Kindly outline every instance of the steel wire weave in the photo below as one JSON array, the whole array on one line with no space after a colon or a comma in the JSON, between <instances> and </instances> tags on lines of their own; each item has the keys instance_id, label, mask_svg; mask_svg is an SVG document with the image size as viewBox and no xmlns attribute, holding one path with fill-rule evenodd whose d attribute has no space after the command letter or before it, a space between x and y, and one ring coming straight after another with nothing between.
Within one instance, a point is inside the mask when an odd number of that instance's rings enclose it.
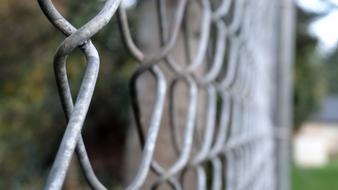
<instances>
[{"instance_id":1,"label":"steel wire weave","mask_svg":"<svg viewBox=\"0 0 338 190\"><path fill-rule=\"evenodd\" d=\"M148 55L138 46L131 33L126 8L120 5L120 0L106 0L100 12L88 22L78 29L66 20L58 11L50 0L38 0L42 10L52 24L67 37L60 45L54 58L54 69L61 101L67 120L67 126L45 186L45 190L58 190L62 188L71 158L75 151L86 179L92 189L107 189L96 176L91 166L81 134L81 130L90 104L99 70L100 61L98 53L90 38L102 29L111 19L113 15L117 15L120 30L126 47L139 65L130 80L130 90L135 121L142 150L142 154L136 173L125 189L132 190L141 189L147 179L149 172L153 171L158 178L151 184L152 189L159 189L165 183L175 190L184 189L184 176L187 171L194 171L197 177L195 181L197 189L258 190L274 190L276 179L274 164L274 132L271 114L273 79L272 69L277 62L274 53L277 35L275 25L277 17L278 1L264 0L174 0L175 7L168 8L168 0L156 0L156 7L161 48ZM158 141L161 124L165 110L165 104L167 96L169 100L170 129L172 137L172 147L176 150L177 158L171 166L166 167L154 159L154 151ZM76 48L80 48L86 58L87 65L78 95L73 103L66 70L67 58ZM149 122L145 124L142 120L144 114L141 110L137 84L144 73L150 73L156 83L154 91L156 95ZM179 98L174 92L179 83L184 83L187 89L187 103L185 123L178 123L174 99ZM183 38L185 63L180 63L172 51L178 43L179 34ZM201 92L205 93L206 106L202 111L204 118L202 126L198 117ZM190 29L188 22L193 22L199 25L198 38ZM198 19L189 17L188 10L194 6L199 8L194 12L201 15ZM174 12L174 17L169 18L168 11ZM211 175L206 164L211 163ZM192 48L192 40L196 42ZM168 72L172 76L169 81ZM198 123L203 127L197 128Z\"/></svg>"}]
</instances>

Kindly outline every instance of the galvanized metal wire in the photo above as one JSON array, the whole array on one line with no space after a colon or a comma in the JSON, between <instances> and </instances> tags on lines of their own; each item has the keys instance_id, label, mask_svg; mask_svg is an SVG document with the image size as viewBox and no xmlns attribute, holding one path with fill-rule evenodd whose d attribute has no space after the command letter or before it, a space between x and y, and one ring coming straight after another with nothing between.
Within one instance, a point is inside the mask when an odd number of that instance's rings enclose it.
<instances>
[{"instance_id":1,"label":"galvanized metal wire","mask_svg":"<svg viewBox=\"0 0 338 190\"><path fill-rule=\"evenodd\" d=\"M62 16L50 0L38 0L41 8L51 23L67 37L60 45L54 58L54 69L61 101L67 120L67 126L45 187L46 190L57 190L62 188L71 158L75 150L88 183L92 189L106 189L95 175L90 163L81 134L81 130L90 104L99 70L99 54L89 39L102 29L111 19L116 12L122 37L126 48L139 64L130 80L130 90L135 121L142 150L142 155L135 175L125 188L129 190L141 189L152 170L158 177L152 184L152 189L159 189L162 184L169 184L172 189L184 189L184 175L189 171L196 172L196 189L259 190L271 190L276 189L275 183L277 179L274 158L274 125L272 120L273 88L273 69L278 62L275 53L278 36L276 29L279 5L278 1L262 0L181 0L173 2L176 7L169 7L167 0L156 0L156 9L161 47L148 56L136 43L131 33L126 8L120 5L120 0L107 0L99 13L83 26L77 29ZM154 155L165 110L166 97L169 97L169 123L173 142L171 146L176 150L177 158L168 168L155 160ZM87 60L87 66L75 104L73 101L67 77L67 57L75 48L80 48ZM144 73L150 73L156 83L154 91L156 95L149 122L145 124L142 120L144 114L141 110L137 84ZM175 104L177 85L183 82L187 89L187 104L185 123L178 122ZM178 43L179 34L183 37L185 63L180 62L173 50ZM198 100L205 93L206 106L202 111L198 108L204 103ZM193 31L188 22L198 23L199 27L198 31ZM191 8L201 18L191 18L188 13ZM175 13L173 18L168 16L170 11ZM197 117L204 114L204 122ZM211 175L209 171L206 163L210 163ZM192 35L197 32L198 36ZM169 78L168 73L173 77Z\"/></svg>"}]
</instances>

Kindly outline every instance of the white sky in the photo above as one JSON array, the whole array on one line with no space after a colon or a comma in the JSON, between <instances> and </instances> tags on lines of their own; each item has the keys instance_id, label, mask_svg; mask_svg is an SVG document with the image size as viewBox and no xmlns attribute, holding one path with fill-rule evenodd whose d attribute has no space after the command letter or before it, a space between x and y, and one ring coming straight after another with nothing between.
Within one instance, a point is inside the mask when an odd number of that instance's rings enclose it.
<instances>
[{"instance_id":1,"label":"white sky","mask_svg":"<svg viewBox=\"0 0 338 190\"><path fill-rule=\"evenodd\" d=\"M320 40L320 49L324 51L328 51L333 49L337 44L338 40L338 9L336 9L331 11L328 15L316 21L312 24L310 26L310 31L313 35L317 36ZM324 11L326 8L322 2L326 0L297 0L297 3L302 7L307 10L318 12ZM338 5L338 0L329 0L334 4Z\"/></svg>"}]
</instances>

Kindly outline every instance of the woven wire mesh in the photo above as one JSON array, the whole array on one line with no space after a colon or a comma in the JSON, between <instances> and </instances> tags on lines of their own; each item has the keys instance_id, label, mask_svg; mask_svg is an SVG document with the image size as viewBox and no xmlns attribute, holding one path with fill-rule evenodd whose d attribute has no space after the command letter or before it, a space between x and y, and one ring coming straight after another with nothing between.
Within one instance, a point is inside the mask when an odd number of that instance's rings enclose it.
<instances>
[{"instance_id":1,"label":"woven wire mesh","mask_svg":"<svg viewBox=\"0 0 338 190\"><path fill-rule=\"evenodd\" d=\"M108 23L116 12L124 42L131 55L139 64L130 81L130 88L134 117L142 150L142 155L139 161L138 168L132 180L128 182L126 189L141 189L152 170L156 175L156 179L151 182L151 188L158 189L163 184L167 184L174 189L186 189L184 180L187 172L192 171L196 173L195 185L196 189L237 189L270 190L275 189L276 175L274 151L274 126L272 122L273 82L273 70L278 63L275 52L279 36L276 27L279 6L278 1L264 0L224 0L220 1L198 0L185 0L173 1L157 0L155 11L157 16L160 46L149 55L136 43L130 31L127 11L118 0L107 0L100 12L87 23L77 29L61 15L50 0L38 0L43 11L53 25L67 36L58 49L54 59L54 69L63 108L68 121L66 129L46 184L45 189L61 189L69 166L72 155L76 152L87 181L92 189L106 189L96 176L91 166L81 134L81 130L91 101L100 64L98 52L89 39ZM87 67L76 99L73 103L66 71L67 56L76 48L80 48L87 60ZM176 160L168 166L164 166L154 158L154 152L159 139L159 134L163 118L169 112L169 129L172 139L171 148L175 149ZM149 105L149 113L144 113L139 95L138 83L145 73L150 73L156 85L151 91L155 94L153 105ZM184 122L178 120L177 99L184 99ZM185 93L175 93L179 84L185 85ZM149 116L148 122L144 122L144 114ZM182 50L177 54L176 48ZM167 103L169 108L165 109Z\"/></svg>"}]
</instances>

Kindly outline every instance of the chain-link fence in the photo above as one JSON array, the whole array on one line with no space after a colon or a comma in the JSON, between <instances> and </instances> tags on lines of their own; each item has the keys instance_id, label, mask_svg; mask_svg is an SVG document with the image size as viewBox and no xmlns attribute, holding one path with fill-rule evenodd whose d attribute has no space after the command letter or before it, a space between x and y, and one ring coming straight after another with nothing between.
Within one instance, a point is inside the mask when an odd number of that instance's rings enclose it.
<instances>
[{"instance_id":1,"label":"chain-link fence","mask_svg":"<svg viewBox=\"0 0 338 190\"><path fill-rule=\"evenodd\" d=\"M157 189L167 184L173 189L247 189L258 190L287 189L288 167L287 145L289 113L290 85L290 73L292 29L292 1L248 0L187 0L169 1L161 0L151 1L158 23L152 23L146 20L139 26L145 28L153 26L158 28L158 41L155 36L153 41L158 42L160 46L147 53L134 41L136 37L131 35L127 9L117 0L107 0L99 13L88 22L77 29L62 16L50 0L38 0L41 8L51 23L67 37L60 45L54 58L54 69L62 105L68 121L66 129L46 184L45 189L61 189L73 154L76 153L87 182L94 189L106 189L96 176L91 166L81 134L81 130L90 104L99 70L99 54L90 39L106 25L116 13L120 30L126 46L139 65L130 80L130 88L135 124L142 149L142 155L138 162L138 167L131 180L127 184L126 189L141 189L147 182L150 188ZM87 65L78 95L73 103L67 76L67 57L77 48L81 49L87 61ZM159 135L161 127L166 127L172 142L165 145L169 148L174 149L175 159L171 164L164 165L154 157L155 150L161 139ZM139 82L144 75L149 75L154 84L152 88L147 89L147 85L140 86ZM142 96L153 96L152 104L142 105ZM184 176L191 172L195 173L195 179L188 179ZM148 178L150 172L154 172L156 176L151 182ZM166 116L169 124L163 124ZM280 138L276 138L276 130Z\"/></svg>"}]
</instances>

